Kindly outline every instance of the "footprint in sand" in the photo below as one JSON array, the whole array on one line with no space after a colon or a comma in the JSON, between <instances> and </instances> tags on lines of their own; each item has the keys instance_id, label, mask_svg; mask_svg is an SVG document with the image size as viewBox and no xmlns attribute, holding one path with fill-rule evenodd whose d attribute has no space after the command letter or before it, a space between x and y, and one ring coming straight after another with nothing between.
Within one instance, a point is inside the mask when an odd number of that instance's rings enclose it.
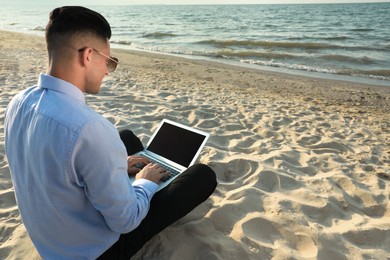
<instances>
[{"instance_id":1,"label":"footprint in sand","mask_svg":"<svg viewBox=\"0 0 390 260\"><path fill-rule=\"evenodd\" d=\"M318 252L318 248L312 238L311 238L305 234L300 233L296 233L296 240L297 238L296 247L297 249L300 253L303 258L314 258L317 256Z\"/></svg>"},{"instance_id":2,"label":"footprint in sand","mask_svg":"<svg viewBox=\"0 0 390 260\"><path fill-rule=\"evenodd\" d=\"M241 221L241 228L243 233L246 237L252 241L259 243L274 244L274 242L282 237L277 227L275 227L275 223L269 220L256 216L258 217L247 217Z\"/></svg>"},{"instance_id":3,"label":"footprint in sand","mask_svg":"<svg viewBox=\"0 0 390 260\"><path fill-rule=\"evenodd\" d=\"M330 197L327 202L319 201L314 203L308 200L307 203L301 203L300 207L303 214L312 222L314 222L326 227L331 227L335 220L345 219L349 218L348 212L345 211L347 205L345 201L340 201L334 197Z\"/></svg>"},{"instance_id":4,"label":"footprint in sand","mask_svg":"<svg viewBox=\"0 0 390 260\"><path fill-rule=\"evenodd\" d=\"M271 123L272 126L276 128L290 124L293 121L288 117L275 117Z\"/></svg>"},{"instance_id":5,"label":"footprint in sand","mask_svg":"<svg viewBox=\"0 0 390 260\"><path fill-rule=\"evenodd\" d=\"M0 209L6 209L16 207L16 202L14 193L10 188L9 190L3 191L0 192Z\"/></svg>"},{"instance_id":6,"label":"footprint in sand","mask_svg":"<svg viewBox=\"0 0 390 260\"><path fill-rule=\"evenodd\" d=\"M332 153L338 154L340 153L344 153L348 151L352 151L352 149L346 145L343 144L335 141L326 141L328 142L324 142L317 144L313 145L309 145L306 147L312 149L313 152L317 154Z\"/></svg>"},{"instance_id":7,"label":"footprint in sand","mask_svg":"<svg viewBox=\"0 0 390 260\"><path fill-rule=\"evenodd\" d=\"M294 179L292 177L279 174L273 171L267 170L265 170L260 172L258 182L254 185L261 190L268 192L275 192L281 190L292 190L301 187L301 184Z\"/></svg>"},{"instance_id":8,"label":"footprint in sand","mask_svg":"<svg viewBox=\"0 0 390 260\"><path fill-rule=\"evenodd\" d=\"M344 237L344 238L356 246L362 248L369 248L373 247L378 248L379 245L382 245L383 250L388 250L390 243L390 231L388 223L384 222L383 229L377 228L368 229L364 230L357 230L349 231L341 235ZM388 225L386 230L386 224Z\"/></svg>"},{"instance_id":9,"label":"footprint in sand","mask_svg":"<svg viewBox=\"0 0 390 260\"><path fill-rule=\"evenodd\" d=\"M321 141L321 136L317 135L302 134L302 135L297 138L297 143L302 146L305 147L305 146L314 145L319 142Z\"/></svg>"},{"instance_id":10,"label":"footprint in sand","mask_svg":"<svg viewBox=\"0 0 390 260\"><path fill-rule=\"evenodd\" d=\"M217 163L213 164L213 166L216 170L218 174L218 179L221 184L225 184L229 183L233 184L238 187L240 187L246 179L250 176L255 175L259 167L259 163L255 161L247 160L239 158L241 159L233 159L227 162Z\"/></svg>"}]
</instances>

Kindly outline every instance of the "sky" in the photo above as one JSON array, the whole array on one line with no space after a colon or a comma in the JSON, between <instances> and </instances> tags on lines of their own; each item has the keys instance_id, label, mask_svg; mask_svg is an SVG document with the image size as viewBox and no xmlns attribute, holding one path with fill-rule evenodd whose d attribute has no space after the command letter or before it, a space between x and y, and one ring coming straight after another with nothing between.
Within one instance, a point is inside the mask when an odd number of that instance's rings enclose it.
<instances>
[{"instance_id":1,"label":"sky","mask_svg":"<svg viewBox=\"0 0 390 260\"><path fill-rule=\"evenodd\" d=\"M15 4L37 4L60 5L96 5L107 4L114 5L149 4L178 4L176 5L185 4L277 4L300 3L350 3L373 2L390 2L390 0L33 0L35 1L27 0L13 0L12 3ZM7 3L11 2L8 0L0 0L0 4Z\"/></svg>"}]
</instances>

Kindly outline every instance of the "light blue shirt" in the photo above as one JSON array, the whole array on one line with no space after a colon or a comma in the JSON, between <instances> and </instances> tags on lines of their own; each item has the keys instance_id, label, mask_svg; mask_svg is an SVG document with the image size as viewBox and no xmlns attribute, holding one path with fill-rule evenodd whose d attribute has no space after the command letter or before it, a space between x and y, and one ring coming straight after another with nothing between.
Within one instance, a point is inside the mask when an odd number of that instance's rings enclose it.
<instances>
[{"instance_id":1,"label":"light blue shirt","mask_svg":"<svg viewBox=\"0 0 390 260\"><path fill-rule=\"evenodd\" d=\"M71 83L41 73L38 85L22 92L13 98L6 111L5 122L5 146L18 206L22 219L33 242L43 259L93 259L99 256L118 240L120 234L129 232L136 228L147 214L152 196L158 190L158 185L147 180L138 180L131 184L127 174L127 153L116 128L107 120L93 110L86 104L84 94Z\"/></svg>"}]
</instances>

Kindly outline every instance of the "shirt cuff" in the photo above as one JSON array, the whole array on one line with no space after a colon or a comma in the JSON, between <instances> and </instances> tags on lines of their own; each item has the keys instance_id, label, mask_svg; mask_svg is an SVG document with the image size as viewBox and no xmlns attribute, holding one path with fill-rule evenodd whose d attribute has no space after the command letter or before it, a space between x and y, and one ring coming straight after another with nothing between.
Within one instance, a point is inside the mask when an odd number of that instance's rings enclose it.
<instances>
[{"instance_id":1,"label":"shirt cuff","mask_svg":"<svg viewBox=\"0 0 390 260\"><path fill-rule=\"evenodd\" d=\"M149 180L145 179L137 179L139 180L135 180L132 184L132 186L136 186L141 188L150 194L147 195L152 195L158 191L159 185Z\"/></svg>"}]
</instances>

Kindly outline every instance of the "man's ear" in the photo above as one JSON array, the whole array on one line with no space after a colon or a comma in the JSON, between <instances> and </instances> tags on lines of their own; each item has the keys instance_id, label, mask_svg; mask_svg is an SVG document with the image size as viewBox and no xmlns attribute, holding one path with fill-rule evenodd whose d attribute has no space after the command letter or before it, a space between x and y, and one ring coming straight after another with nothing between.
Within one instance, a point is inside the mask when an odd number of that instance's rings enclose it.
<instances>
[{"instance_id":1,"label":"man's ear","mask_svg":"<svg viewBox=\"0 0 390 260\"><path fill-rule=\"evenodd\" d=\"M82 66L87 66L90 62L92 58L92 53L94 51L90 48L86 48L82 51L82 55L80 55L80 61Z\"/></svg>"}]
</instances>

